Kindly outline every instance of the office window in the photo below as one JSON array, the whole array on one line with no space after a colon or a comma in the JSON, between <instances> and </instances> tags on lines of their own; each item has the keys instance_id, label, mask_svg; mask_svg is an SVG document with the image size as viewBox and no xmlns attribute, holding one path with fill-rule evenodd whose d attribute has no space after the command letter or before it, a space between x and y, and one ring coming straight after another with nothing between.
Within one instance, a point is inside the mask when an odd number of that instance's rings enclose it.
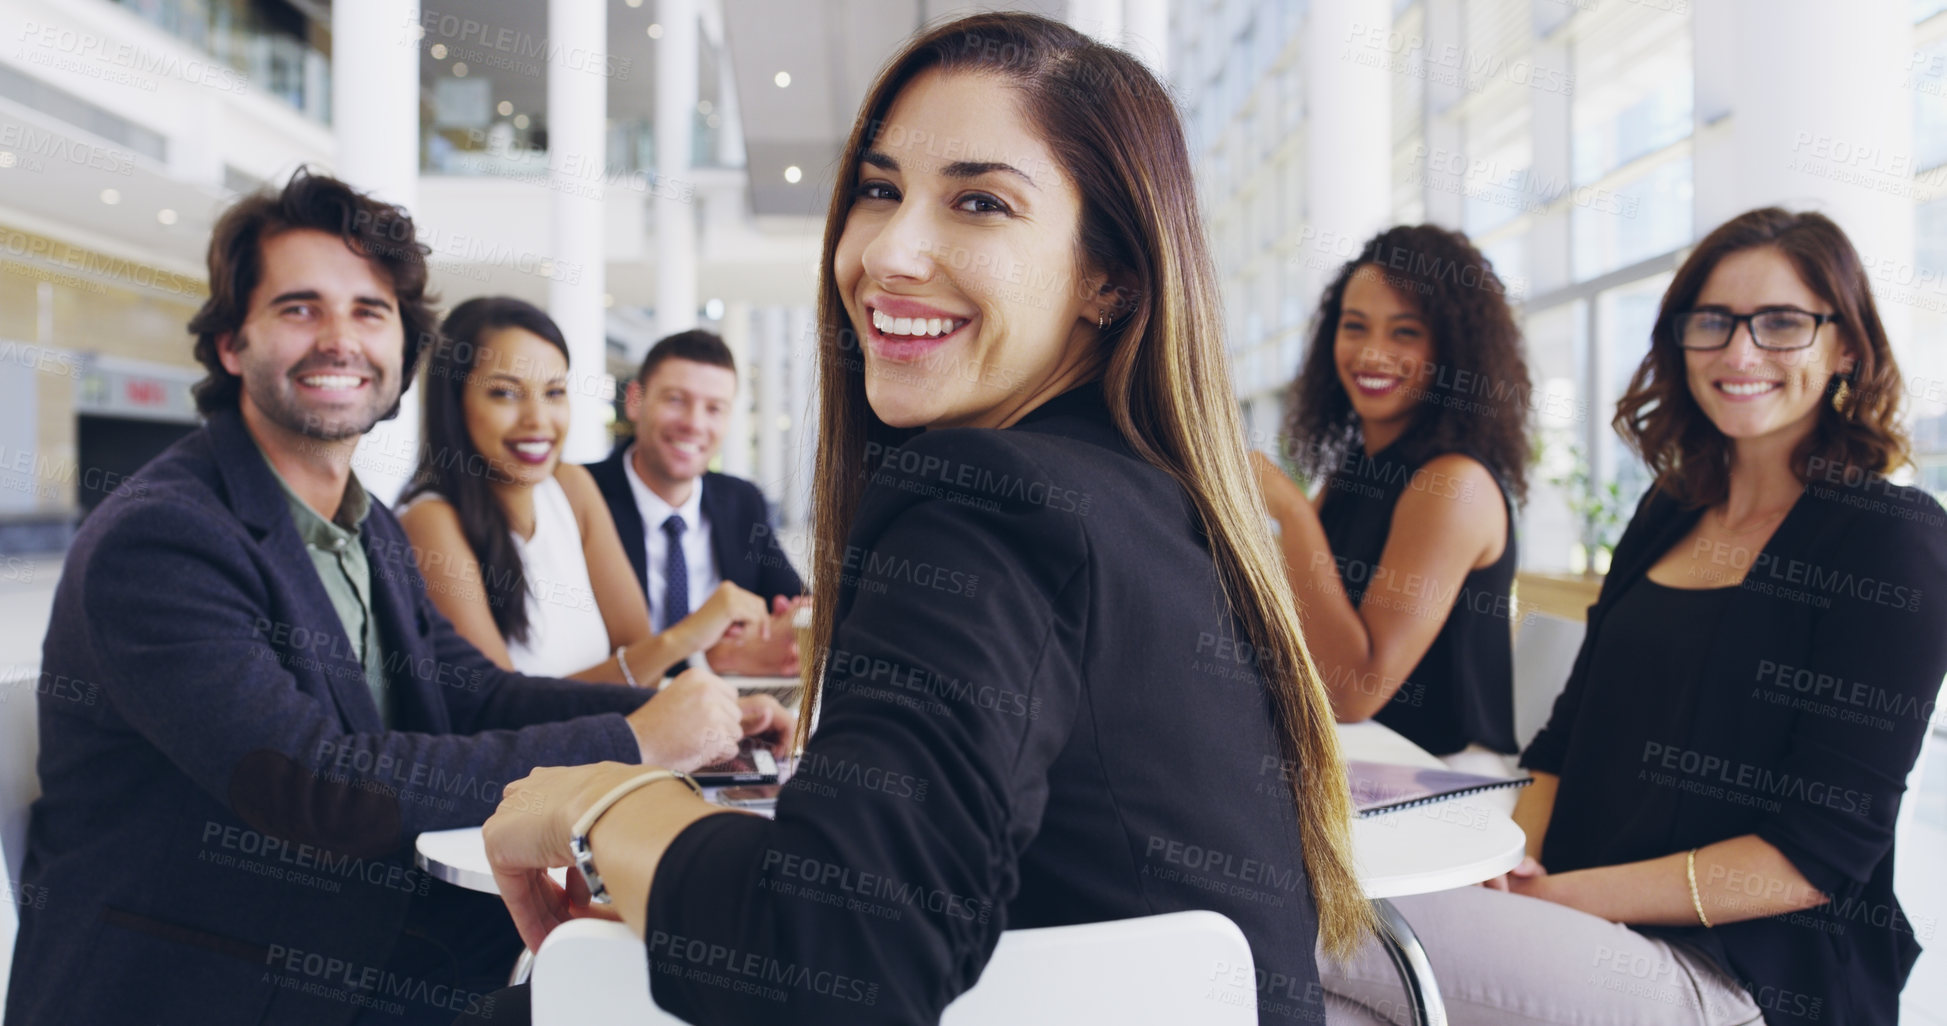
<instances>
[{"instance_id":1,"label":"office window","mask_svg":"<svg viewBox=\"0 0 1947 1026\"><path fill-rule=\"evenodd\" d=\"M1693 116L1693 73L1689 19L1640 7L1609 18L1614 23L1590 29L1574 46L1575 91L1570 112L1573 126L1572 165L1574 182L1579 185L1592 184L1625 165L1690 136Z\"/></svg>"},{"instance_id":2,"label":"office window","mask_svg":"<svg viewBox=\"0 0 1947 1026\"><path fill-rule=\"evenodd\" d=\"M1579 281L1596 277L1681 246L1693 239L1693 182L1691 157L1685 151L1660 161L1645 171L1617 182L1579 188L1571 212L1574 275Z\"/></svg>"},{"instance_id":3,"label":"office window","mask_svg":"<svg viewBox=\"0 0 1947 1026\"><path fill-rule=\"evenodd\" d=\"M1572 301L1529 314L1522 328L1532 389L1532 426L1540 456L1529 474L1530 496L1522 516L1522 559L1526 566L1545 569L1580 568L1587 563L1582 547L1584 528L1574 517L1567 499L1574 489L1571 478L1578 460L1587 461L1591 430L1589 404L1581 382L1581 356L1586 350L1587 304L1582 301Z\"/></svg>"},{"instance_id":4,"label":"office window","mask_svg":"<svg viewBox=\"0 0 1947 1026\"><path fill-rule=\"evenodd\" d=\"M1396 223L1417 223L1424 220L1423 192L1427 159L1423 147L1425 139L1426 82L1424 74L1410 72L1394 76L1391 101L1392 151L1392 207ZM1395 22L1394 31L1403 39L1425 37L1424 7L1416 3L1406 7Z\"/></svg>"},{"instance_id":5,"label":"office window","mask_svg":"<svg viewBox=\"0 0 1947 1026\"><path fill-rule=\"evenodd\" d=\"M1471 236L1485 235L1538 206L1531 173L1533 162L1533 137L1528 97L1509 91L1504 102L1485 108L1467 119L1464 130L1468 170L1461 183L1463 200L1462 228Z\"/></svg>"},{"instance_id":6,"label":"office window","mask_svg":"<svg viewBox=\"0 0 1947 1026\"><path fill-rule=\"evenodd\" d=\"M1673 275L1662 274L1603 291L1596 297L1594 387L1601 402L1592 405L1599 429L1595 468L1599 480L1617 480L1624 498L1631 503L1647 489L1648 472L1619 436L1605 427L1613 420L1617 401L1626 390L1632 375L1648 352L1657 309Z\"/></svg>"},{"instance_id":7,"label":"office window","mask_svg":"<svg viewBox=\"0 0 1947 1026\"><path fill-rule=\"evenodd\" d=\"M1907 77L1907 83L1913 95L1915 164L1917 170L1924 171L1947 162L1947 37L1916 49Z\"/></svg>"}]
</instances>

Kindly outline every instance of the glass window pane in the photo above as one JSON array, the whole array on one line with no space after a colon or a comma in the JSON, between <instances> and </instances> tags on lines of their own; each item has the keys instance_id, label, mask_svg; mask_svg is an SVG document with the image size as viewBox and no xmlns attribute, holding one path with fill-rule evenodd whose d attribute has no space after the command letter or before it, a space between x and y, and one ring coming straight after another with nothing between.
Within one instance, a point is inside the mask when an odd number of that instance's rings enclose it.
<instances>
[{"instance_id":1,"label":"glass window pane","mask_svg":"<svg viewBox=\"0 0 1947 1026\"><path fill-rule=\"evenodd\" d=\"M1906 81L1913 95L1914 115L1914 143L1917 169L1924 171L1947 161L1947 39L1918 50Z\"/></svg>"},{"instance_id":2,"label":"glass window pane","mask_svg":"<svg viewBox=\"0 0 1947 1026\"><path fill-rule=\"evenodd\" d=\"M1594 186L1577 192L1571 215L1575 278L1586 280L1679 247L1692 239L1693 182L1691 158L1687 155L1664 161L1634 179L1612 187Z\"/></svg>"},{"instance_id":3,"label":"glass window pane","mask_svg":"<svg viewBox=\"0 0 1947 1026\"><path fill-rule=\"evenodd\" d=\"M1663 274L1604 291L1596 299L1597 394L1601 396L1598 424L1606 425L1613 419L1617 403L1642 359L1648 354L1656 312L1673 275ZM1600 480L1616 480L1624 500L1632 505L1649 485L1647 471L1615 431L1598 431L1602 446L1596 471Z\"/></svg>"},{"instance_id":4,"label":"glass window pane","mask_svg":"<svg viewBox=\"0 0 1947 1026\"><path fill-rule=\"evenodd\" d=\"M1668 146L1691 135L1693 114L1692 46L1688 18L1644 10L1626 19L1623 27L1584 39L1574 47L1576 85L1571 111L1573 128L1572 171L1577 184L1588 184L1629 162Z\"/></svg>"},{"instance_id":5,"label":"glass window pane","mask_svg":"<svg viewBox=\"0 0 1947 1026\"><path fill-rule=\"evenodd\" d=\"M1587 398L1582 392L1578 355L1585 345L1586 304L1578 300L1529 314L1523 326L1525 349L1533 390L1532 406L1540 458L1530 475L1530 495L1520 519L1522 569L1533 571L1565 571L1575 569L1576 546L1582 539L1583 529L1570 508L1569 497L1575 486L1571 478L1578 460L1587 462L1586 439L1589 426Z\"/></svg>"}]
</instances>

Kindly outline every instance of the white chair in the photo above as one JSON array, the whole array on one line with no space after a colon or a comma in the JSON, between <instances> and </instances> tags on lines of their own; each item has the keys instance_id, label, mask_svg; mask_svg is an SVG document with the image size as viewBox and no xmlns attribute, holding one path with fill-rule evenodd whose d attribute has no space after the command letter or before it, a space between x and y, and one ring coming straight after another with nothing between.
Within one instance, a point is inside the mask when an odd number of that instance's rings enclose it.
<instances>
[{"instance_id":1,"label":"white chair","mask_svg":"<svg viewBox=\"0 0 1947 1026\"><path fill-rule=\"evenodd\" d=\"M1254 962L1241 930L1227 918L1213 911L1188 911L1121 921L1005 932L978 983L945 1009L941 1026L1071 1026L1075 1023L1103 1022L1126 1026L1253 1026L1257 1021ZM670 1026L682 1022L652 1004L644 944L619 923L579 919L555 928L538 952L530 985L534 1026Z\"/></svg>"},{"instance_id":2,"label":"white chair","mask_svg":"<svg viewBox=\"0 0 1947 1026\"><path fill-rule=\"evenodd\" d=\"M1546 723L1556 698L1564 688L1580 649L1586 629L1586 623L1537 612L1524 614L1515 636L1512 656L1514 719L1517 747L1524 748Z\"/></svg>"},{"instance_id":3,"label":"white chair","mask_svg":"<svg viewBox=\"0 0 1947 1026\"><path fill-rule=\"evenodd\" d=\"M0 1003L4 1003L19 922L17 904L21 869L26 853L26 836L30 805L40 792L36 766L38 751L37 690L38 665L15 665L0 667Z\"/></svg>"}]
</instances>

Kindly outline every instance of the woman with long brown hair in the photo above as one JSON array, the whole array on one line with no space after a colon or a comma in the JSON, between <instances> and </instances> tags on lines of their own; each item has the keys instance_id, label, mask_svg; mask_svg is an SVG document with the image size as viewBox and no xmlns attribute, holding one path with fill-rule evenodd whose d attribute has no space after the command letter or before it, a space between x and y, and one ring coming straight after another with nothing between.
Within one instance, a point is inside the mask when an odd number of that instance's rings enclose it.
<instances>
[{"instance_id":1,"label":"woman with long brown hair","mask_svg":"<svg viewBox=\"0 0 1947 1026\"><path fill-rule=\"evenodd\" d=\"M977 979L1003 929L1121 919L1196 907L1224 912L1252 943L1263 1020L1319 1021L1314 945L1343 956L1367 933L1370 915L1351 871L1348 799L1325 693L1310 668L1245 453L1183 133L1168 93L1136 60L1042 17L1010 13L977 15L930 30L903 49L872 87L842 158L824 243L814 606L823 655L807 660L806 689L819 722L771 821L723 813L663 779L634 791L639 768L615 765L544 771L509 787L510 797L548 795L545 814L496 816L486 838L512 912L532 945L574 908L541 870L570 863L570 824L605 806L584 847L628 923L649 939L656 1001L693 1021L928 1023ZM691 954L715 946L749 958L829 969L857 985L840 994L782 985L772 1000L708 984Z\"/></svg>"},{"instance_id":2,"label":"woman with long brown hair","mask_svg":"<svg viewBox=\"0 0 1947 1026\"><path fill-rule=\"evenodd\" d=\"M1514 508L1525 494L1531 385L1507 292L1487 259L1460 233L1429 225L1391 227L1371 238L1326 286L1300 373L1290 385L1282 453L1319 485L1315 501L1262 454L1255 459L1303 619L1308 644L1341 721L1376 719L1457 768L1501 773L1516 750L1512 698L1512 591L1517 558Z\"/></svg>"},{"instance_id":3,"label":"woman with long brown hair","mask_svg":"<svg viewBox=\"0 0 1947 1026\"><path fill-rule=\"evenodd\" d=\"M1893 823L1947 669L1947 636L1933 603L1947 585L1947 515L1927 493L1887 482L1908 457L1897 411L1901 380L1859 257L1842 231L1825 216L1766 207L1717 227L1688 256L1665 294L1648 351L1619 404L1614 426L1645 460L1655 479L1616 549L1573 671L1548 723L1521 756L1536 778L1515 807L1530 858L1491 887L1399 900L1429 952L1454 1023L1591 1021L1665 1023L1872 1024L1897 1022L1900 990L1920 948L1893 892ZM1327 970L1327 988L1369 1008L1386 999L1384 955L1369 950L1342 973Z\"/></svg>"}]
</instances>

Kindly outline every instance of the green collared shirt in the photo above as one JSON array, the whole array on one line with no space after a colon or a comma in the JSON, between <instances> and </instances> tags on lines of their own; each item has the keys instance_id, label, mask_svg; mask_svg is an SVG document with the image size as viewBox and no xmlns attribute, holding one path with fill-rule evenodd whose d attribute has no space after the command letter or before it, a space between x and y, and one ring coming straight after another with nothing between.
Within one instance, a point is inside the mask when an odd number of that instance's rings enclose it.
<instances>
[{"instance_id":1,"label":"green collared shirt","mask_svg":"<svg viewBox=\"0 0 1947 1026\"><path fill-rule=\"evenodd\" d=\"M393 722L379 629L372 611L372 588L370 563L360 540L363 523L369 513L372 502L355 475L350 473L340 505L331 521L320 517L292 488L266 456L265 462L284 491L295 525L348 638L356 648L368 686L385 726L389 729ZM330 653L312 653L319 658Z\"/></svg>"}]
</instances>

